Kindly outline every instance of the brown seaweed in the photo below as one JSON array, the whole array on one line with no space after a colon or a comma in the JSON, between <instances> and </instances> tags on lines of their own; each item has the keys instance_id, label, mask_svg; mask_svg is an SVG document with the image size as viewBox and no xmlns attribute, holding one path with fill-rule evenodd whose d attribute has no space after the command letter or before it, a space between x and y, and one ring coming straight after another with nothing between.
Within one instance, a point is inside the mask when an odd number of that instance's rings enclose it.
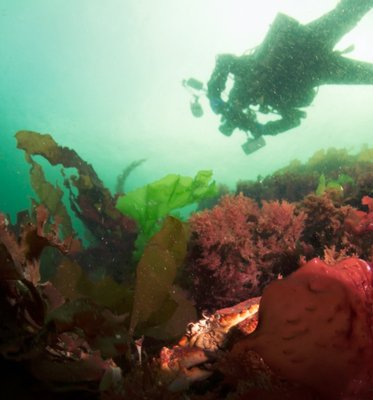
<instances>
[{"instance_id":1,"label":"brown seaweed","mask_svg":"<svg viewBox=\"0 0 373 400\"><path fill-rule=\"evenodd\" d=\"M67 177L67 173L63 172L65 178L64 183L68 191L70 206L75 215L89 231L94 239L90 246L89 252L85 252L84 256L77 256L79 263L88 270L94 265L98 265L112 275L119 279L123 279L124 275L129 272L131 264L131 257L136 236L136 226L134 221L120 213L115 207L116 200L98 177L92 166L83 160L75 151L57 144L50 135L27 131L21 131L16 134L17 147L26 152L26 159L32 166L33 187L37 189L40 200L43 204L52 196L57 200L47 202L48 209L55 216L61 215L66 231L68 227L67 217L61 202L61 189L57 187L53 189L50 185L47 187L40 166L33 161L32 156L43 156L52 166L59 165L65 168L76 168L77 176ZM54 194L46 196L46 192Z\"/></svg>"}]
</instances>

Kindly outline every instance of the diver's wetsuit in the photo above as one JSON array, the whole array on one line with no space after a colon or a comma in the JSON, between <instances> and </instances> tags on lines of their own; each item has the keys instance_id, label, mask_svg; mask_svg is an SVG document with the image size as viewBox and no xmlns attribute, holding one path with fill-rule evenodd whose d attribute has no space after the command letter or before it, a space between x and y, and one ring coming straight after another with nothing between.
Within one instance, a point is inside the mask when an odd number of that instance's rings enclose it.
<instances>
[{"instance_id":1,"label":"diver's wetsuit","mask_svg":"<svg viewBox=\"0 0 373 400\"><path fill-rule=\"evenodd\" d=\"M223 133L230 135L235 127L250 132L256 137L263 135L274 135L298 126L305 113L297 108L310 105L315 96L317 87L326 84L373 84L373 64L347 58L340 52L333 50L338 41L359 22L362 17L373 7L373 0L341 0L334 9L311 23L302 26L298 21L283 14L278 14L262 44L252 54L238 57L229 54L218 56L215 68L208 83L207 95L213 110L222 116L228 127ZM280 114L281 119L263 124L258 123L254 112L249 107L257 104L262 112L276 112ZM221 93L224 91L228 74L234 75L234 83L227 102L221 101Z\"/></svg>"}]
</instances>

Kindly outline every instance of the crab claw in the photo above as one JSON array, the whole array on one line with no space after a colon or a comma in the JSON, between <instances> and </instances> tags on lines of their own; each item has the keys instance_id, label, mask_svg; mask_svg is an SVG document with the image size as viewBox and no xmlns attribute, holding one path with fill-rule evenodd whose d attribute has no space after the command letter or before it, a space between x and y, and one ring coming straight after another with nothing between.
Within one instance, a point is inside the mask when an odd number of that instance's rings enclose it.
<instances>
[{"instance_id":1,"label":"crab claw","mask_svg":"<svg viewBox=\"0 0 373 400\"><path fill-rule=\"evenodd\" d=\"M200 368L195 367L190 369L185 370L174 379L168 386L168 390L171 392L175 392L187 390L191 384L197 381L201 381L208 378L212 375L212 372L210 371L200 369Z\"/></svg>"},{"instance_id":2,"label":"crab claw","mask_svg":"<svg viewBox=\"0 0 373 400\"><path fill-rule=\"evenodd\" d=\"M160 359L160 366L163 379L168 386L168 390L172 392L187 390L192 383L206 379L213 374L212 372L198 367L196 366L203 364L209 359L205 352L201 349L196 347L184 347L176 346L171 349L165 347L161 350Z\"/></svg>"}]
</instances>

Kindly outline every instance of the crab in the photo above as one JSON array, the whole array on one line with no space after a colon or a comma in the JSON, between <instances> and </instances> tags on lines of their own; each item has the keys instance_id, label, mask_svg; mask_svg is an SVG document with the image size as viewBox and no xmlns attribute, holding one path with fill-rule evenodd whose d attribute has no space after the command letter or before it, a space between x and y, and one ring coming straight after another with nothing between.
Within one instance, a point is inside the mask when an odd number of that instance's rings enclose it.
<instances>
[{"instance_id":1,"label":"crab","mask_svg":"<svg viewBox=\"0 0 373 400\"><path fill-rule=\"evenodd\" d=\"M187 328L186 332L176 345L171 348L163 347L160 354L159 361L162 379L168 386L169 391L180 391L188 389L191 384L197 381L205 380L213 374L212 362L219 358L227 345L233 329L237 327L242 334L246 335L254 331L257 324L257 319L260 298L253 298L240 303L232 307L221 309L209 316L203 315L202 319L195 323L190 323Z\"/></svg>"}]
</instances>

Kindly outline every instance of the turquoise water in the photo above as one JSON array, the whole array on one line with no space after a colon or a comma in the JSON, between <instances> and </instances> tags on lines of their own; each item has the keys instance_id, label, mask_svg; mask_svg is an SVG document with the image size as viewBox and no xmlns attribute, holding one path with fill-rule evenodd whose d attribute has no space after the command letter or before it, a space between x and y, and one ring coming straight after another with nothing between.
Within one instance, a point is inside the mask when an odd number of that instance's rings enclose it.
<instances>
[{"instance_id":1,"label":"turquoise water","mask_svg":"<svg viewBox=\"0 0 373 400\"><path fill-rule=\"evenodd\" d=\"M29 183L28 166L21 151L17 150L14 134L21 129L50 133L59 144L75 149L81 157L91 164L109 188L114 189L116 178L123 168L135 160L146 159L129 177L126 189L131 190L171 173L193 176L201 169L212 169L216 182L228 184L232 189L239 179L254 179L259 175L265 176L295 159L306 160L318 149L332 146L359 149L363 143L373 146L373 86L330 86L321 88L314 102L307 110L308 116L298 128L268 139L266 147L247 157L241 148L246 136L237 130L229 139L218 132L219 118L209 110L207 101L203 98L204 117L196 120L189 111L190 94L180 85L183 79L192 76L206 82L213 69L216 55L222 53L240 54L260 44L276 14L281 11L305 23L314 19L333 8L337 1L266 0L259 3L242 0L147 0L63 0L0 0L0 170L2 186L0 200L0 210L11 214L28 207L32 193ZM341 50L354 43L355 49L348 57L373 62L373 12L371 12L337 45Z\"/></svg>"}]
</instances>

